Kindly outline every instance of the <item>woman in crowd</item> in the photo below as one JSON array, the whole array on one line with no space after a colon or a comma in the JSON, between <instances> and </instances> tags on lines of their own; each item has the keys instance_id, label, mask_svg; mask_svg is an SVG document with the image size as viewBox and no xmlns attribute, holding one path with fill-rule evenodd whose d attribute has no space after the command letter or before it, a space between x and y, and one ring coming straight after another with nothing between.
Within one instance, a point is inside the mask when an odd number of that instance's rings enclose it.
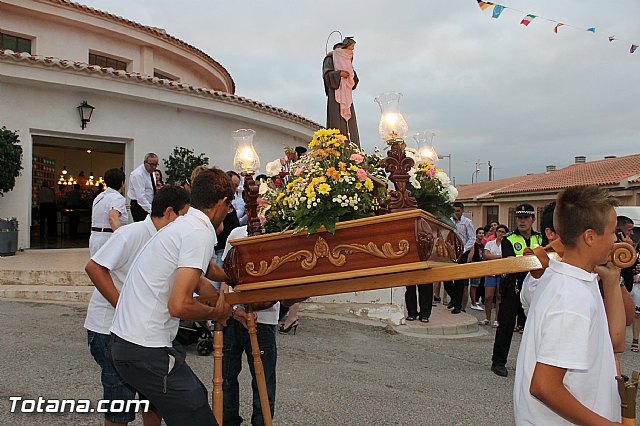
<instances>
[{"instance_id":1,"label":"woman in crowd","mask_svg":"<svg viewBox=\"0 0 640 426\"><path fill-rule=\"evenodd\" d=\"M482 325L486 325L491 324L491 319L494 295L496 298L496 319L492 325L495 329L499 326L497 321L500 301L500 293L499 288L501 277L501 275L486 276L484 285L485 289L485 319L479 323ZM504 225L497 225L495 232L495 239L487 242L484 249L484 260L502 259L501 245L503 237L508 233L508 228Z\"/></svg>"}]
</instances>

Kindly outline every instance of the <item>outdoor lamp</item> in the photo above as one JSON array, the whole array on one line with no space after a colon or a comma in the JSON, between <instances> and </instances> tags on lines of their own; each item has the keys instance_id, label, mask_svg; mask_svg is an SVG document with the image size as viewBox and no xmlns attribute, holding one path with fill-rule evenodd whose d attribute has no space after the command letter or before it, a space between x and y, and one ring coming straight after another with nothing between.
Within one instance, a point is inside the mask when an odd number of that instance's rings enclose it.
<instances>
[{"instance_id":1,"label":"outdoor lamp","mask_svg":"<svg viewBox=\"0 0 640 426\"><path fill-rule=\"evenodd\" d=\"M381 110L381 114L378 131L379 135L384 141L388 141L396 139L402 139L408 135L408 126L398 107L399 101L402 95L401 93L389 92L377 96L374 100L379 106Z\"/></svg>"},{"instance_id":2,"label":"outdoor lamp","mask_svg":"<svg viewBox=\"0 0 640 426\"><path fill-rule=\"evenodd\" d=\"M260 166L260 160L253 146L253 138L256 133L253 129L238 129L232 133L232 137L236 142L236 150L234 158L234 169L244 177L244 186L242 195L245 203L245 210L247 217L247 230L248 236L261 235L261 225L257 213L257 201L259 189L254 180L253 176Z\"/></svg>"},{"instance_id":3,"label":"outdoor lamp","mask_svg":"<svg viewBox=\"0 0 640 426\"><path fill-rule=\"evenodd\" d=\"M260 166L260 160L253 146L253 138L256 133L253 129L238 129L231 134L236 143L236 150L234 158L234 167L237 172L244 175L254 174Z\"/></svg>"},{"instance_id":4,"label":"outdoor lamp","mask_svg":"<svg viewBox=\"0 0 640 426\"><path fill-rule=\"evenodd\" d=\"M87 101L82 101L82 102L77 108L79 112L81 120L81 128L84 129L86 128L86 124L90 121L92 113L95 108L87 103Z\"/></svg>"},{"instance_id":5,"label":"outdoor lamp","mask_svg":"<svg viewBox=\"0 0 640 426\"><path fill-rule=\"evenodd\" d=\"M412 137L418 146L417 152L422 159L430 164L435 166L439 160L438 154L432 144L433 138L435 135L435 133L431 131L426 130L416 132Z\"/></svg>"}]
</instances>

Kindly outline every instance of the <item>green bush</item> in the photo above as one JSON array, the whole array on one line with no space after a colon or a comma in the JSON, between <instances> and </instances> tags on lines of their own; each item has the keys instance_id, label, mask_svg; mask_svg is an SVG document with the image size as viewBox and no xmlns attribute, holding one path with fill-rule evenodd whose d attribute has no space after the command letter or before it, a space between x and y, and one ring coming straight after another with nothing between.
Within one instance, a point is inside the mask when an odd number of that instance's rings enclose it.
<instances>
[{"instance_id":1,"label":"green bush","mask_svg":"<svg viewBox=\"0 0 640 426\"><path fill-rule=\"evenodd\" d=\"M3 126L0 130L0 196L4 196L4 193L11 191L15 187L16 178L20 175L20 171L23 169L22 164L22 148L19 144L19 138L17 132L9 130Z\"/></svg>"},{"instance_id":2,"label":"green bush","mask_svg":"<svg viewBox=\"0 0 640 426\"><path fill-rule=\"evenodd\" d=\"M191 174L194 168L200 165L208 165L209 160L203 152L197 156L194 153L192 149L181 147L175 147L168 159L163 159L167 181L174 184L182 184L186 179L190 179Z\"/></svg>"}]
</instances>

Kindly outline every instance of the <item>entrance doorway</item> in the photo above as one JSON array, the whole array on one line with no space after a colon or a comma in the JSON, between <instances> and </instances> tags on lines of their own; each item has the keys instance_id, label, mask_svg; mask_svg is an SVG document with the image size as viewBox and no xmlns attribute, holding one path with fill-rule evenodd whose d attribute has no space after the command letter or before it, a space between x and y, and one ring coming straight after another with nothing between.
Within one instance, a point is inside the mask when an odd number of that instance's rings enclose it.
<instances>
[{"instance_id":1,"label":"entrance doorway","mask_svg":"<svg viewBox=\"0 0 640 426\"><path fill-rule=\"evenodd\" d=\"M125 150L125 143L104 142L48 136L37 136L33 135L32 182L30 244L31 249L45 249L84 248L89 246L92 202L96 195L103 190L102 179L106 170L113 168L124 168Z\"/></svg>"}]
</instances>

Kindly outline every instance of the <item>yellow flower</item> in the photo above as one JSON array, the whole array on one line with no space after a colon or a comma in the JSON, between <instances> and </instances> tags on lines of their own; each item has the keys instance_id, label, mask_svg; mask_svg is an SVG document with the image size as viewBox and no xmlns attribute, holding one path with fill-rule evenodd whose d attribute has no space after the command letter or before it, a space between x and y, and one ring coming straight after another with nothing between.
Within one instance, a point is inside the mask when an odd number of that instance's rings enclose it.
<instances>
[{"instance_id":1,"label":"yellow flower","mask_svg":"<svg viewBox=\"0 0 640 426\"><path fill-rule=\"evenodd\" d=\"M363 185L362 184L361 182L357 182L355 185L356 190L357 189L361 189Z\"/></svg>"},{"instance_id":2,"label":"yellow flower","mask_svg":"<svg viewBox=\"0 0 640 426\"><path fill-rule=\"evenodd\" d=\"M338 164L341 171L346 171L346 163L342 162L341 160Z\"/></svg>"},{"instance_id":3,"label":"yellow flower","mask_svg":"<svg viewBox=\"0 0 640 426\"><path fill-rule=\"evenodd\" d=\"M372 191L374 186L372 180L369 178L367 178L364 183L365 188L369 191Z\"/></svg>"},{"instance_id":4,"label":"yellow flower","mask_svg":"<svg viewBox=\"0 0 640 426\"><path fill-rule=\"evenodd\" d=\"M323 195L327 195L331 189L330 185L329 185L326 183L321 183L318 187L318 193L319 193Z\"/></svg>"},{"instance_id":5,"label":"yellow flower","mask_svg":"<svg viewBox=\"0 0 640 426\"><path fill-rule=\"evenodd\" d=\"M316 195L314 188L312 185L310 185L305 188L305 192L307 196L308 199L311 200L315 199Z\"/></svg>"},{"instance_id":6,"label":"yellow flower","mask_svg":"<svg viewBox=\"0 0 640 426\"><path fill-rule=\"evenodd\" d=\"M281 192L277 195L276 201L277 201L281 200L284 196L284 194L285 193Z\"/></svg>"},{"instance_id":7,"label":"yellow flower","mask_svg":"<svg viewBox=\"0 0 640 426\"><path fill-rule=\"evenodd\" d=\"M350 170L358 172L356 171L358 171L358 167L354 165L351 165L349 168Z\"/></svg>"}]
</instances>

